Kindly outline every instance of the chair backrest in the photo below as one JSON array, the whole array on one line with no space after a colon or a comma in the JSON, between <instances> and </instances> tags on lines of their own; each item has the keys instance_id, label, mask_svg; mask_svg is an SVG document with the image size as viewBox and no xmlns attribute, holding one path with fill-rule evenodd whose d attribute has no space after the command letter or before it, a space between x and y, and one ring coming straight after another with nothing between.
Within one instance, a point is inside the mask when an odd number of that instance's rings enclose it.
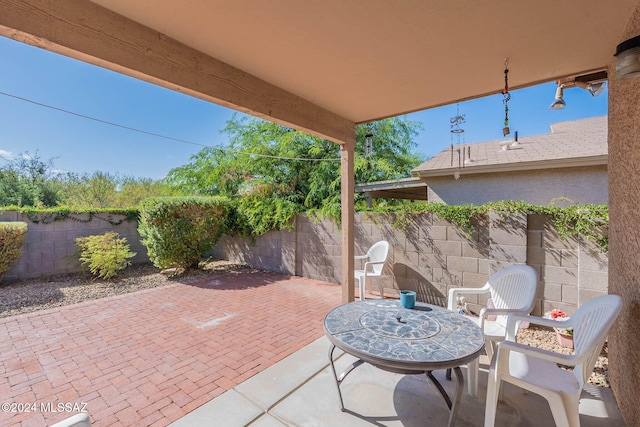
<instances>
[{"instance_id":1,"label":"chair backrest","mask_svg":"<svg viewBox=\"0 0 640 427\"><path fill-rule=\"evenodd\" d=\"M389 247L389 243L386 241L379 241L370 247L367 253L370 262L385 262L388 255ZM382 274L383 264L372 265L373 274L376 275Z\"/></svg>"},{"instance_id":2,"label":"chair backrest","mask_svg":"<svg viewBox=\"0 0 640 427\"><path fill-rule=\"evenodd\" d=\"M576 365L573 372L581 385L584 385L591 374L606 339L608 332L622 309L622 298L617 295L605 295L590 300L581 306L571 317L571 323L573 327L574 343L574 350L577 357L586 355L587 357L582 364Z\"/></svg>"},{"instance_id":3,"label":"chair backrest","mask_svg":"<svg viewBox=\"0 0 640 427\"><path fill-rule=\"evenodd\" d=\"M524 264L519 264L504 268L493 274L487 282L490 288L491 299L495 308L501 309L522 310L529 314L534 307L538 281L536 270L532 267ZM497 316L496 322L506 327L507 315Z\"/></svg>"}]
</instances>

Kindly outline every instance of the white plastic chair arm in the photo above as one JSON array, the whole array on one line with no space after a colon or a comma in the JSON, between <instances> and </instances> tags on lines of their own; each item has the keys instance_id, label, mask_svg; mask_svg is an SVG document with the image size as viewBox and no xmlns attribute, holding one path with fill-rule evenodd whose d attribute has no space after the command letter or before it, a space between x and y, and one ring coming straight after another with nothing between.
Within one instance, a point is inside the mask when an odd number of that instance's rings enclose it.
<instances>
[{"instance_id":1,"label":"white plastic chair arm","mask_svg":"<svg viewBox=\"0 0 640 427\"><path fill-rule=\"evenodd\" d=\"M529 346L525 344L508 341L502 341L498 343L497 352L498 363L504 366L508 366L508 359L510 351L514 351L551 362L568 366L575 366L583 361L579 359L574 355L567 355Z\"/></svg>"},{"instance_id":2,"label":"white plastic chair arm","mask_svg":"<svg viewBox=\"0 0 640 427\"><path fill-rule=\"evenodd\" d=\"M457 296L460 294L478 294L478 295L487 293L491 292L488 283L486 285L480 288L453 288L449 290L448 301L448 309L454 312L457 304Z\"/></svg>"},{"instance_id":3,"label":"white plastic chair arm","mask_svg":"<svg viewBox=\"0 0 640 427\"><path fill-rule=\"evenodd\" d=\"M369 266L376 265L380 265L386 263L383 261L379 261L381 262L366 262L364 265L364 270L366 275L367 270L368 272Z\"/></svg>"},{"instance_id":4,"label":"white plastic chair arm","mask_svg":"<svg viewBox=\"0 0 640 427\"><path fill-rule=\"evenodd\" d=\"M528 311L523 309L521 310L508 309L486 308L482 308L479 315L479 325L481 329L487 316L492 315L508 315L514 313L520 313L528 316Z\"/></svg>"},{"instance_id":5,"label":"white plastic chair arm","mask_svg":"<svg viewBox=\"0 0 640 427\"><path fill-rule=\"evenodd\" d=\"M360 256L355 256L354 258L355 260L368 259L369 257L369 255L358 255Z\"/></svg>"},{"instance_id":6,"label":"white plastic chair arm","mask_svg":"<svg viewBox=\"0 0 640 427\"><path fill-rule=\"evenodd\" d=\"M506 335L505 339L511 341L515 341L515 337L517 332L518 321L524 321L541 326L556 327L560 326L564 328L569 327L570 318L566 321L560 321L552 319L548 319L516 312L513 312L508 315L506 327Z\"/></svg>"}]
</instances>

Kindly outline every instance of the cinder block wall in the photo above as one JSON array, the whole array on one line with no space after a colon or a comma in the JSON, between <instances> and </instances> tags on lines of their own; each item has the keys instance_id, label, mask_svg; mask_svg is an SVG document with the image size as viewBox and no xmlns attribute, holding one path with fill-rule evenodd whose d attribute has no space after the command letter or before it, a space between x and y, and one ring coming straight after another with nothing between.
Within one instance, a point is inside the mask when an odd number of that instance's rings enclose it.
<instances>
[{"instance_id":1,"label":"cinder block wall","mask_svg":"<svg viewBox=\"0 0 640 427\"><path fill-rule=\"evenodd\" d=\"M76 215L77 220L56 221L49 223L32 223L26 215L15 212L5 212L0 215L0 221L21 221L27 223L28 229L22 256L14 266L3 275L2 280L7 281L32 278L81 271L76 256L75 238L98 234L113 230L119 233L121 237L127 238L131 250L137 254L131 259L132 263L148 262L147 250L140 241L136 221L127 221L123 216L103 214L95 215L90 222L88 214ZM114 225L110 222L122 221L119 225Z\"/></svg>"},{"instance_id":2,"label":"cinder block wall","mask_svg":"<svg viewBox=\"0 0 640 427\"><path fill-rule=\"evenodd\" d=\"M446 304L446 296L451 287L481 287L491 274L506 266L518 263L525 263L534 267L540 280L538 296L534 314L540 315L553 308L559 308L571 314L584 302L594 297L608 292L607 254L602 253L595 244L584 239L561 239L548 217L538 215L520 215L505 217L490 215L475 226L475 230L470 237L450 222L441 220L428 213L403 218L403 227L394 227L395 217L391 214L385 215L356 213L355 224L355 254L364 254L374 242L385 239L390 242L390 251L383 277L374 279L371 290L394 294L400 289L411 289L417 291L419 300L442 305ZM337 283L341 281L341 261L340 228L328 220L316 221L302 215L297 218L294 231L272 232L255 240L224 237L218 244L214 253L217 257L250 264L255 267ZM486 299L469 301L479 305L486 305Z\"/></svg>"},{"instance_id":3,"label":"cinder block wall","mask_svg":"<svg viewBox=\"0 0 640 427\"><path fill-rule=\"evenodd\" d=\"M364 254L373 243L380 240L390 241L390 251L383 277L372 280L372 290L393 294L400 289L411 289L417 291L419 300L445 306L450 287L481 287L491 274L504 267L516 263L526 263L536 268L540 281L538 300L533 313L540 314L552 308L560 308L571 314L581 304L594 297L608 292L608 258L591 242L580 239L562 240L548 218L540 215L520 215L505 217L490 215L477 224L472 235L468 236L456 226L431 214L424 214L402 217L402 226L393 226L397 218L392 214L370 214L356 213L355 245L357 254ZM223 236L212 254L218 258L245 263L261 269L337 283L341 281L341 249L340 227L330 220L317 221L304 215L299 215L292 230L273 231L254 240ZM133 251L137 253L133 263L148 262L146 248L141 244L136 222L124 221L118 225L110 224L124 218L99 215L88 222L89 218L79 216L80 221L68 220L36 225L20 214L10 212L0 215L0 221L26 221L29 227L23 255L18 262L2 279L6 281L80 271L75 259L75 238L114 230L127 239ZM468 301L475 304L486 305L486 299Z\"/></svg>"},{"instance_id":4,"label":"cinder block wall","mask_svg":"<svg viewBox=\"0 0 640 427\"><path fill-rule=\"evenodd\" d=\"M541 297L542 305L539 312L545 312L555 307L572 314L576 308L594 297L608 293L608 254L602 252L594 242L581 238L562 239L548 217L540 215L529 215L527 230L527 263L536 268L543 285Z\"/></svg>"}]
</instances>

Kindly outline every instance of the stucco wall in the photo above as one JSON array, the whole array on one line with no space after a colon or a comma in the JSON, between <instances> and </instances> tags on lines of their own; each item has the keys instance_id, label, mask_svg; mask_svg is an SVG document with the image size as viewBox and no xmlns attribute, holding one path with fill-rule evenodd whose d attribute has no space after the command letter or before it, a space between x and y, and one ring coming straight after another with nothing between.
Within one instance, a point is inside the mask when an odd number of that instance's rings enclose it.
<instances>
[{"instance_id":1,"label":"stucco wall","mask_svg":"<svg viewBox=\"0 0 640 427\"><path fill-rule=\"evenodd\" d=\"M611 293L621 295L624 301L624 308L617 322L613 327L609 336L609 371L612 388L616 396L619 407L628 426L640 426L640 331L640 167L640 78L625 81L617 80L613 61L609 68L609 131L608 142L609 146L610 214L610 272L609 285ZM640 34L640 5L639 5L622 36L620 42Z\"/></svg>"},{"instance_id":2,"label":"stucco wall","mask_svg":"<svg viewBox=\"0 0 640 427\"><path fill-rule=\"evenodd\" d=\"M428 195L429 201L445 203L451 205L470 203L480 205L491 201L508 200L519 200L538 205L549 205L555 199L565 197L578 204L602 204L608 202L608 181L606 165L599 166L575 168L486 174L461 175L459 180L455 180L453 176L448 177L428 178L427 182L429 189ZM557 204L563 207L562 201Z\"/></svg>"}]
</instances>

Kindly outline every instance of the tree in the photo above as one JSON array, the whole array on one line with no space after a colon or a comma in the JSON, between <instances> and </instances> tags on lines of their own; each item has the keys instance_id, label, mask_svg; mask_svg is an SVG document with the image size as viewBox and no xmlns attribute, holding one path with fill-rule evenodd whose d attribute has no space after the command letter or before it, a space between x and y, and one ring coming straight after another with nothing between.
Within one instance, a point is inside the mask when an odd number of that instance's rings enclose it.
<instances>
[{"instance_id":1,"label":"tree","mask_svg":"<svg viewBox=\"0 0 640 427\"><path fill-rule=\"evenodd\" d=\"M126 208L138 206L143 199L150 197L157 197L179 195L181 194L166 183L146 178L138 178L97 171L90 174L81 175L70 173L61 178L63 190L63 203L70 208L107 208L111 207Z\"/></svg>"},{"instance_id":2,"label":"tree","mask_svg":"<svg viewBox=\"0 0 640 427\"><path fill-rule=\"evenodd\" d=\"M148 178L137 178L130 176L126 176L119 179L119 190L117 194L117 206L122 208L139 206L141 201L150 197L158 197L179 196L183 194L162 181Z\"/></svg>"},{"instance_id":3,"label":"tree","mask_svg":"<svg viewBox=\"0 0 640 427\"><path fill-rule=\"evenodd\" d=\"M198 195L222 195L234 198L241 196L239 203L253 213L260 210L279 209L283 216L290 217L303 210L318 209L339 216L340 186L340 147L332 142L261 119L233 116L223 131L229 138L228 148L207 147L192 157L189 163L170 171L166 181L183 191ZM414 138L419 128L419 123L397 118L391 118L365 125L359 125L356 129L356 157L355 166L356 182L368 182L409 176L410 170L420 163L421 157L410 150L415 147ZM375 149L374 154L368 158L363 157L365 136L369 131L374 135ZM271 217L263 220L273 221L276 213L270 212ZM257 220L261 215L249 215ZM313 161L303 159L318 159Z\"/></svg>"},{"instance_id":4,"label":"tree","mask_svg":"<svg viewBox=\"0 0 640 427\"><path fill-rule=\"evenodd\" d=\"M20 153L16 158L3 158L5 163L0 169L0 206L14 205L18 206L51 207L57 205L61 198L60 187L54 168L53 159L44 162L37 152L32 155L27 152Z\"/></svg>"},{"instance_id":5,"label":"tree","mask_svg":"<svg viewBox=\"0 0 640 427\"><path fill-rule=\"evenodd\" d=\"M101 208L116 207L118 180L117 176L98 171L91 174L80 174L68 173L64 178L64 205L73 208Z\"/></svg>"}]
</instances>

